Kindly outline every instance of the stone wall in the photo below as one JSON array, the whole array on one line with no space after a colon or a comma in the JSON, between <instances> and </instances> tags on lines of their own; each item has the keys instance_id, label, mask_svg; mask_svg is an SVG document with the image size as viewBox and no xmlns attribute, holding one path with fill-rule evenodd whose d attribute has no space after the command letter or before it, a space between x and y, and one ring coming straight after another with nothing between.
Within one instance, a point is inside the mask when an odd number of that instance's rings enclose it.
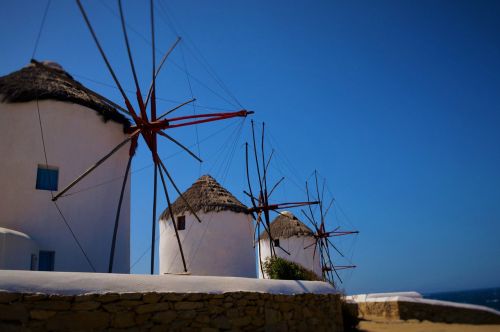
<instances>
[{"instance_id":1,"label":"stone wall","mask_svg":"<svg viewBox=\"0 0 500 332\"><path fill-rule=\"evenodd\" d=\"M285 295L251 292L229 292L221 294L195 293L172 293L140 292L73 295L52 295L33 293L0 292L0 331L39 330L71 331L80 330L124 330L159 331L218 331L223 330L264 331L342 331L342 321L340 297L338 294L309 294Z\"/></svg>"},{"instance_id":2,"label":"stone wall","mask_svg":"<svg viewBox=\"0 0 500 332\"><path fill-rule=\"evenodd\" d=\"M374 320L380 319L389 320L411 320L409 319L425 320L435 322L457 323L472 324L500 324L500 315L488 311L462 307L441 305L414 302L398 301L386 301L349 303L349 307L353 310L357 310L359 318Z\"/></svg>"}]
</instances>

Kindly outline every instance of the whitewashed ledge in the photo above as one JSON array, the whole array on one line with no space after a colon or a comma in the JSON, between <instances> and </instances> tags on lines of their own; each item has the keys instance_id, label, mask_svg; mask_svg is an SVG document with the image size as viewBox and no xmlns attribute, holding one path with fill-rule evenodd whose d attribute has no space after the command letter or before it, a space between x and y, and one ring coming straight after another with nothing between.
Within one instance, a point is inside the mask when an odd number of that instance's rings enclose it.
<instances>
[{"instance_id":1,"label":"whitewashed ledge","mask_svg":"<svg viewBox=\"0 0 500 332\"><path fill-rule=\"evenodd\" d=\"M234 292L251 292L288 295L301 294L334 294L338 292L329 284L324 282L314 281L268 280L248 278L177 275L148 275L66 272L19 271L9 270L0 270L0 292L53 294L62 295L80 295L92 293L96 294L113 293L151 292L166 293L197 293L220 294Z\"/></svg>"},{"instance_id":2,"label":"whitewashed ledge","mask_svg":"<svg viewBox=\"0 0 500 332\"><path fill-rule=\"evenodd\" d=\"M480 305L462 303L430 299L425 299L420 293L412 291L413 292L384 293L360 294L358 295L346 296L346 300L358 303L368 303L391 302L401 302L416 303L426 305L436 306L453 307L463 309L485 311L500 316L500 312L492 308Z\"/></svg>"}]
</instances>

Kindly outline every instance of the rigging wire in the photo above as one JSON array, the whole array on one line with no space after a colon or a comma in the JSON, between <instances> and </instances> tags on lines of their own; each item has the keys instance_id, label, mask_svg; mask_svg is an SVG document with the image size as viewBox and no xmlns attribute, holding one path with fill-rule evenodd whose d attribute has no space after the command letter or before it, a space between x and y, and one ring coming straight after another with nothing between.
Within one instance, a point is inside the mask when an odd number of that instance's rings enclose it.
<instances>
[{"instance_id":1,"label":"rigging wire","mask_svg":"<svg viewBox=\"0 0 500 332\"><path fill-rule=\"evenodd\" d=\"M214 90L204 83L199 79L195 76L189 73L185 73L181 66L177 62L170 58L168 59L174 66L176 68L187 75L193 80L216 96L230 105L237 108L238 105L230 101L219 93ZM131 31L140 37L147 44L151 46L152 45L151 41L147 38L140 32L134 28L128 23L125 23L125 26ZM101 0L99 2L109 11L110 11L112 15L119 19L119 17L111 7ZM155 51L161 55L161 52L155 47Z\"/></svg>"},{"instance_id":2,"label":"rigging wire","mask_svg":"<svg viewBox=\"0 0 500 332\"><path fill-rule=\"evenodd\" d=\"M48 0L45 8L40 27L38 33L35 43L33 51L31 57L31 59L34 59L39 43L39 42L42 32L46 19L48 12L50 6L51 0Z\"/></svg>"},{"instance_id":3,"label":"rigging wire","mask_svg":"<svg viewBox=\"0 0 500 332\"><path fill-rule=\"evenodd\" d=\"M101 186L120 180L124 179L124 176L118 176L111 179L107 180L95 185L83 188L79 190L67 193L61 196L60 198L70 196L94 189ZM200 143L207 141L221 133L225 131L232 126L236 126L240 121L234 121L213 133L203 138ZM152 163L130 172L131 174L135 174L140 172L153 166L154 164ZM176 152L171 154L164 158L164 160L170 159L184 152L184 150L180 149ZM194 147L196 143L186 146L189 148Z\"/></svg>"},{"instance_id":4,"label":"rigging wire","mask_svg":"<svg viewBox=\"0 0 500 332\"><path fill-rule=\"evenodd\" d=\"M191 52L196 61L198 61L207 72L218 85L224 91L242 108L244 108L243 106L218 75L203 55L203 54L200 50L196 45L193 40L182 27L175 18L173 14L169 15L168 12L172 13L172 12L166 3L164 4L159 0L160 9L164 14L168 23L170 21L169 27L170 26L174 33L178 34L175 28L175 21L177 21L177 25L182 33L186 38L192 45L197 54L194 51L190 50L189 45L186 45L187 49ZM163 5L169 10L167 11L163 6Z\"/></svg>"},{"instance_id":5,"label":"rigging wire","mask_svg":"<svg viewBox=\"0 0 500 332\"><path fill-rule=\"evenodd\" d=\"M115 86L111 84L96 80L80 74L73 74L72 72L72 76L78 77L81 79L97 84L118 90L119 89ZM223 108L196 104L196 107L199 108L210 110L222 111L226 112L230 112L235 110L235 108ZM156 96L156 99L162 101L167 102L178 105L179 104L183 102L184 101L174 100ZM131 89L124 89L124 91L131 93L136 93ZM147 95L142 93L142 97L147 97Z\"/></svg>"},{"instance_id":6,"label":"rigging wire","mask_svg":"<svg viewBox=\"0 0 500 332\"><path fill-rule=\"evenodd\" d=\"M187 65L186 63L184 51L184 44L181 44L180 46L184 68L186 73L186 78L191 96L192 99L194 99L194 95L193 90L190 79L188 73ZM195 125L195 130L197 146L198 157L201 158L201 152L200 148L199 139L198 125ZM196 102L193 102L192 105L193 111L193 115L196 115ZM201 175L201 163L199 163L199 175Z\"/></svg>"},{"instance_id":7,"label":"rigging wire","mask_svg":"<svg viewBox=\"0 0 500 332\"><path fill-rule=\"evenodd\" d=\"M80 249L86 260L94 272L96 272L95 268L74 232L68 222L61 210L56 201L52 201L58 212L60 216L70 232L74 240ZM36 99L38 119L40 130L42 143L45 162L46 167L48 168L48 161L45 142L43 128L40 111L38 96L38 93ZM49 190L53 199L54 197L53 190ZM49 176L49 182L51 181Z\"/></svg>"}]
</instances>

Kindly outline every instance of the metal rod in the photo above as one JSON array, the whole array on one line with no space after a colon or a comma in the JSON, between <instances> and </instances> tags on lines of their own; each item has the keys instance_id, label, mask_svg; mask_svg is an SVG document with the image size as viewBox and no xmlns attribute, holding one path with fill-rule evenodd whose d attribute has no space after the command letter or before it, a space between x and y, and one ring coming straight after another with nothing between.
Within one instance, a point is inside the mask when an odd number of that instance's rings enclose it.
<instances>
[{"instance_id":1,"label":"metal rod","mask_svg":"<svg viewBox=\"0 0 500 332\"><path fill-rule=\"evenodd\" d=\"M70 189L84 178L99 166L110 157L115 153L122 147L131 140L133 136L137 135L138 132L139 134L139 130L135 132L129 137L119 144L114 148L107 154L96 163L88 169L81 175L55 196L52 199L52 201L55 201Z\"/></svg>"},{"instance_id":2,"label":"metal rod","mask_svg":"<svg viewBox=\"0 0 500 332\"><path fill-rule=\"evenodd\" d=\"M109 260L108 273L112 273L113 267L115 249L117 233L119 225L120 213L127 181L133 156L131 155L127 163L125 174L121 189L117 210L116 214L111 247Z\"/></svg>"},{"instance_id":3,"label":"metal rod","mask_svg":"<svg viewBox=\"0 0 500 332\"><path fill-rule=\"evenodd\" d=\"M158 168L163 187L167 202L170 216L174 229L181 256L182 261L184 270L184 272L187 272L186 262L185 260L184 253L182 247L181 241L179 236L176 222L171 205L170 199L168 193L164 177L161 168Z\"/></svg>"}]
</instances>

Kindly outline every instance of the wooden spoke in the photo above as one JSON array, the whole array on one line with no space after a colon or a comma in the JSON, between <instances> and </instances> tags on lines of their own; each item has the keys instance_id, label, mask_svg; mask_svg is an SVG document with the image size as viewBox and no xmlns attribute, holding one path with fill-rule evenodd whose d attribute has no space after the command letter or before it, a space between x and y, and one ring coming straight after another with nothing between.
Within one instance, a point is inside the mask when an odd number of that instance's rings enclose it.
<instances>
[{"instance_id":1,"label":"wooden spoke","mask_svg":"<svg viewBox=\"0 0 500 332\"><path fill-rule=\"evenodd\" d=\"M55 196L52 199L52 201L56 201L59 198L79 182L93 171L100 165L103 163L127 143L135 136L140 132L137 129L134 133L114 148L107 154L87 170L75 180L72 182L60 192Z\"/></svg>"},{"instance_id":2,"label":"wooden spoke","mask_svg":"<svg viewBox=\"0 0 500 332\"><path fill-rule=\"evenodd\" d=\"M122 87L103 50L93 28L83 7L80 0L76 0L77 4L89 30L100 53L105 63L107 68L116 84L127 106L128 110L135 119L137 116L135 112L131 106L130 102Z\"/></svg>"},{"instance_id":3,"label":"wooden spoke","mask_svg":"<svg viewBox=\"0 0 500 332\"><path fill-rule=\"evenodd\" d=\"M271 189L268 195L270 197L274 191L285 178L286 177L282 177L281 179L277 181L277 182Z\"/></svg>"},{"instance_id":4,"label":"wooden spoke","mask_svg":"<svg viewBox=\"0 0 500 332\"><path fill-rule=\"evenodd\" d=\"M172 208L170 199L165 181L161 168L158 168L165 195L167 201L169 213L174 230L182 260L184 272L187 272L187 268L183 250L176 223ZM154 251L154 241L155 239L153 237L152 249L150 250Z\"/></svg>"},{"instance_id":5,"label":"wooden spoke","mask_svg":"<svg viewBox=\"0 0 500 332\"><path fill-rule=\"evenodd\" d=\"M154 5L153 0L150 0L150 17L151 27L152 49L152 80L150 89L148 91L147 99L144 104L144 108L148 107L147 106L147 102L152 95L151 114L151 120L156 122L156 58L155 39L154 16Z\"/></svg>"},{"instance_id":6,"label":"wooden spoke","mask_svg":"<svg viewBox=\"0 0 500 332\"><path fill-rule=\"evenodd\" d=\"M280 246L282 245L277 245L279 246L275 246L277 247L287 254L287 255L291 255L290 252L289 252L282 247Z\"/></svg>"},{"instance_id":7,"label":"wooden spoke","mask_svg":"<svg viewBox=\"0 0 500 332\"><path fill-rule=\"evenodd\" d=\"M165 54L160 61L160 63L153 76L153 81L155 81L163 65L170 54L181 40L181 37L177 37L176 41L174 43L170 48ZM152 82L148 91L148 94L146 98L145 104L146 108L151 97L153 89L153 82ZM153 45L153 54L155 53L155 49Z\"/></svg>"},{"instance_id":8,"label":"wooden spoke","mask_svg":"<svg viewBox=\"0 0 500 332\"><path fill-rule=\"evenodd\" d=\"M169 114L182 107L186 105L195 101L196 101L196 98L193 98L189 100L183 103L182 103L159 116L158 119L161 119Z\"/></svg>"},{"instance_id":9,"label":"wooden spoke","mask_svg":"<svg viewBox=\"0 0 500 332\"><path fill-rule=\"evenodd\" d=\"M180 147L194 158L201 163L202 162L204 162L200 158L185 146L178 141L176 140L172 137L164 132L160 131L158 131L158 134L166 138Z\"/></svg>"},{"instance_id":10,"label":"wooden spoke","mask_svg":"<svg viewBox=\"0 0 500 332\"><path fill-rule=\"evenodd\" d=\"M121 189L117 210L116 214L111 246L109 262L108 273L112 273L113 267L115 249L117 233L118 229L121 209L124 193L126 188L126 184L128 179L130 168L133 156L131 155L129 158L126 168L124 178Z\"/></svg>"},{"instance_id":11,"label":"wooden spoke","mask_svg":"<svg viewBox=\"0 0 500 332\"><path fill-rule=\"evenodd\" d=\"M160 167L162 168L170 182L176 191L187 206L191 213L199 223L203 222L201 220L196 213L182 193L177 186L173 180L173 179L162 161L159 157L160 156L156 155L158 159Z\"/></svg>"},{"instance_id":12,"label":"wooden spoke","mask_svg":"<svg viewBox=\"0 0 500 332\"><path fill-rule=\"evenodd\" d=\"M152 227L152 241L151 239L152 244L151 257L150 268L150 272L152 276L154 273L154 266L155 258L154 260L155 255L154 244L156 236L156 222L157 224L156 215L157 191L157 182L158 166L155 162L154 167L154 183L153 196L153 200ZM174 219L173 222L175 222Z\"/></svg>"},{"instance_id":13,"label":"wooden spoke","mask_svg":"<svg viewBox=\"0 0 500 332\"><path fill-rule=\"evenodd\" d=\"M122 4L122 0L118 0L119 10L121 23L128 56L130 65L132 72L134 81L136 88L136 95L138 102L140 110L142 120L147 121L147 115L145 110L145 106L143 101L141 92L137 77L134 63L127 33L125 20L123 12Z\"/></svg>"}]
</instances>

